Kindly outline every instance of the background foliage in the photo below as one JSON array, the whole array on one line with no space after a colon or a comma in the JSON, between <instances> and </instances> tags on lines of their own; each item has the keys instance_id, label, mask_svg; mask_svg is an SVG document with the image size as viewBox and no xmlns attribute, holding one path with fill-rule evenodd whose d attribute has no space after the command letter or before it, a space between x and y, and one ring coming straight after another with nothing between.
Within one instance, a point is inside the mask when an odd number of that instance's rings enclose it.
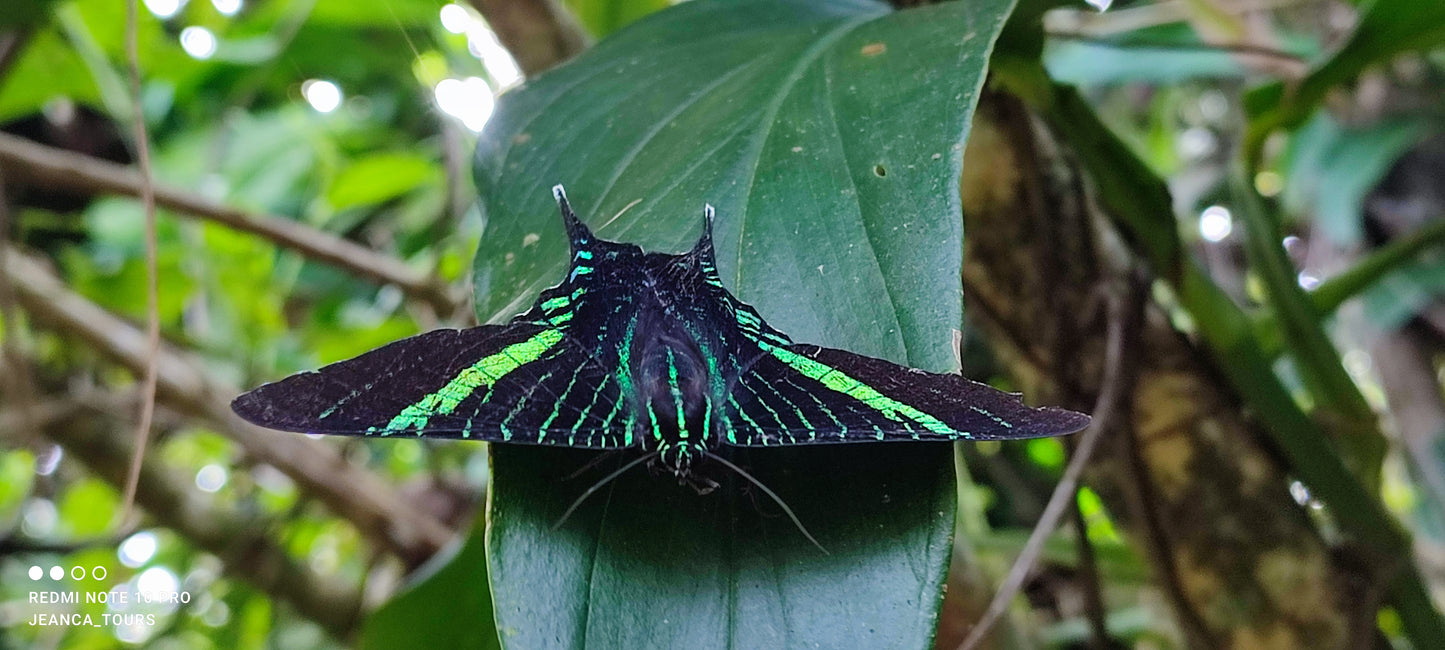
<instances>
[{"instance_id":1,"label":"background foliage","mask_svg":"<svg viewBox=\"0 0 1445 650\"><path fill-rule=\"evenodd\" d=\"M477 313L503 318L551 277L558 244L545 189L556 179L590 208L586 216L604 220L636 197L646 200L604 234L676 251L693 237L700 198L677 172L695 140L625 141L631 130L592 125L598 151L578 153L560 114L532 133L530 167L511 172L487 156L487 136L515 138L514 116L533 113L527 92L604 66L536 75L597 41L594 61L655 57L613 69L617 116L642 116L641 129L665 134L668 119L691 118L688 133L751 133L769 81L800 89L776 101L801 135L783 148L750 158L777 178L764 197L714 199L723 215L777 214L763 235L725 234L723 273L777 273L782 259L829 250L816 237L844 237L833 225L849 201L818 212L800 190L845 176L864 190L886 177L900 189L880 203L953 213L952 181L933 169L909 174L898 151L963 137L970 101L939 96L924 115L918 97L901 95L909 70L937 74L954 22L991 30L991 19L960 19L961 5L904 11L889 34L898 74L874 76L842 65L834 79L863 86L832 105L860 113L831 159L813 166L786 162L817 125L803 100L825 95L819 79L783 75L790 47L808 49L818 33L789 34L775 20L737 49L716 45L718 61L779 56L701 111L644 97L670 75L711 77L648 49L648 39L710 34L681 8L607 36L668 6L655 0L454 4L426 0L146 2L140 11L141 104L155 155L156 180L180 196L161 203L159 313L166 342L156 427L139 498L141 514L118 522L119 479L137 413L133 375L145 316L143 214L125 183L106 179L133 159L120 3L108 0L25 0L0 12L0 200L4 200L3 383L0 383L0 640L15 646L106 647L117 641L163 647L469 646L497 643L485 586L482 497L492 479L486 450L460 443L277 440L230 419L223 404L241 388L366 351L419 330L470 323L467 291L476 274ZM1090 174L1091 194L1155 277L1153 300L1255 415L1326 543L1411 561L1395 564L1381 586L1378 631L1394 643L1436 648L1441 623L1428 593L1440 589L1445 518L1445 401L1440 373L1445 146L1440 143L1445 15L1434 1L1311 2L1260 9L1226 1L1132 3L1103 13L1050 3L1021 2L991 57L987 48L964 49L962 70L992 65L992 90L1022 98ZM1147 542L1107 495L1085 487L1076 497L1083 534L1056 532L998 644L1067 646L1106 629L1122 643L1182 646L1191 642ZM879 285L932 309L926 319L797 261L788 287L804 287L804 300L756 280L734 287L777 325L803 338L939 368L953 355L938 345L959 313L952 226L897 242L894 280ZM959 449L959 540L938 644L951 647L1020 548L1068 454L1059 440ZM136 606L157 624L38 627L29 623L31 590L184 589L195 597L177 606ZM977 332L965 327L964 366L970 374L1009 385ZM103 567L106 578L31 580L31 567ZM475 134L491 115L494 94L536 76L536 83L505 97L484 136L473 186ZM795 3L818 11L882 13L866 3ZM495 271L535 231L522 271ZM904 217L858 211L868 232ZM828 558L828 569L877 568L869 559ZM898 134L940 123L929 135L896 150ZM927 88L970 85L952 75L924 77ZM578 93L576 105L601 111L598 95ZM935 594L922 594L920 620L930 620ZM106 605L81 604L75 610L100 617ZM939 150L955 175L957 150ZM638 169L610 167L597 160L624 160Z\"/></svg>"}]
</instances>

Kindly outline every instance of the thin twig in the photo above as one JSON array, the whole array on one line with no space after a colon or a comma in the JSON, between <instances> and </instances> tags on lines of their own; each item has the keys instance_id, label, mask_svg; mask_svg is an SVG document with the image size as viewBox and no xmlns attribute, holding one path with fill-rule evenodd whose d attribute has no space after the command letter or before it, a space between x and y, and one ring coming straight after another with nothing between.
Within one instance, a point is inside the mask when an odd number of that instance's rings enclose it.
<instances>
[{"instance_id":1,"label":"thin twig","mask_svg":"<svg viewBox=\"0 0 1445 650\"><path fill-rule=\"evenodd\" d=\"M1024 581L1038 559L1045 542L1074 501L1081 474L1104 432L1113 427L1115 418L1128 418L1128 407L1133 391L1132 364L1128 362L1128 348L1135 336L1139 320L1138 312L1142 309L1142 296L1135 290L1122 290L1110 296L1110 311L1103 383L1093 411L1093 422L1082 434L1066 469L1023 549L984 614L960 646L960 650L971 650L978 646L1021 588Z\"/></svg>"},{"instance_id":2,"label":"thin twig","mask_svg":"<svg viewBox=\"0 0 1445 650\"><path fill-rule=\"evenodd\" d=\"M131 518L136 489L154 414L160 342L160 330L158 300L158 269L157 218L148 140L142 103L142 87L138 48L138 0L128 0L125 38L132 99L132 127L140 178L140 194L145 220L145 245L147 280L147 354L143 377L140 414L135 435L135 444L121 502L119 522Z\"/></svg>"},{"instance_id":3,"label":"thin twig","mask_svg":"<svg viewBox=\"0 0 1445 650\"><path fill-rule=\"evenodd\" d=\"M306 257L343 269L359 277L396 286L410 298L430 303L444 319L456 314L465 302L441 280L413 269L397 259L293 220L271 215L258 215L224 205L198 195L162 185L154 185L156 206L175 211L177 216L200 218L261 237L279 246L296 250ZM0 133L0 166L10 172L12 181L83 195L112 194L140 197L142 181L134 170L121 165L39 144L10 134Z\"/></svg>"}]
</instances>

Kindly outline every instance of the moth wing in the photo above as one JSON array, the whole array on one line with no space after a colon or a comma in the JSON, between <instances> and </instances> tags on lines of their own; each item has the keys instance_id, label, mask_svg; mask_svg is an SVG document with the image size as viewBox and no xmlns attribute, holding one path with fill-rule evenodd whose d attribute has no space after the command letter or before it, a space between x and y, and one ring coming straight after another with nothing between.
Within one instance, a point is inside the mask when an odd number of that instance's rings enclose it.
<instances>
[{"instance_id":1,"label":"moth wing","mask_svg":"<svg viewBox=\"0 0 1445 650\"><path fill-rule=\"evenodd\" d=\"M1080 431L1091 420L1087 415L1055 407L1035 408L1025 405L1017 396L956 375L927 372L844 351L809 345L770 346L738 379L728 401L728 443L740 446L762 446L915 440L921 441L1000 440L1056 436Z\"/></svg>"},{"instance_id":2,"label":"moth wing","mask_svg":"<svg viewBox=\"0 0 1445 650\"><path fill-rule=\"evenodd\" d=\"M342 435L376 435L409 434L426 437L467 438L497 442L563 445L598 449L619 448L631 443L615 378L557 329L530 322L456 330L437 330L391 343L351 359L261 386L233 400L232 409L244 419L264 427L297 432Z\"/></svg>"}]
</instances>

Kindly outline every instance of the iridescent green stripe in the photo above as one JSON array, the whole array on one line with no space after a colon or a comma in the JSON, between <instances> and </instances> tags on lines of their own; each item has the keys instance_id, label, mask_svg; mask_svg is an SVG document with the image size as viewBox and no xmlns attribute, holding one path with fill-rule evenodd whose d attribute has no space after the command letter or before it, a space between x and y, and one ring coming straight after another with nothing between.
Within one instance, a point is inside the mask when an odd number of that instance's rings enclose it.
<instances>
[{"instance_id":1,"label":"iridescent green stripe","mask_svg":"<svg viewBox=\"0 0 1445 650\"><path fill-rule=\"evenodd\" d=\"M674 402L676 413L676 420L680 438L685 440L689 438L689 433L686 426L685 419L683 394L678 384L678 374L673 351L668 348L667 357L669 376L669 390Z\"/></svg>"},{"instance_id":2,"label":"iridescent green stripe","mask_svg":"<svg viewBox=\"0 0 1445 650\"><path fill-rule=\"evenodd\" d=\"M909 405L885 396L870 386L832 367L781 347L765 346L765 350L797 371L836 392L844 394L862 402L890 419L901 422L911 421L934 433L955 438L972 438L970 434L955 430L936 418Z\"/></svg>"},{"instance_id":3,"label":"iridescent green stripe","mask_svg":"<svg viewBox=\"0 0 1445 650\"><path fill-rule=\"evenodd\" d=\"M551 413L544 421L539 429L538 442L542 442L545 438L551 425L560 414L563 406L568 404L567 400L580 375L580 369L574 369L572 376L563 392L557 401ZM575 436L576 426L572 428L573 436ZM573 438L569 437L569 446Z\"/></svg>"},{"instance_id":4,"label":"iridescent green stripe","mask_svg":"<svg viewBox=\"0 0 1445 650\"><path fill-rule=\"evenodd\" d=\"M632 344L637 319L635 315L629 322L622 341L618 351L617 378L621 395L623 400L631 399L632 383L630 360Z\"/></svg>"},{"instance_id":5,"label":"iridescent green stripe","mask_svg":"<svg viewBox=\"0 0 1445 650\"><path fill-rule=\"evenodd\" d=\"M387 433L414 428L421 431L433 416L451 414L460 403L481 387L490 386L519 367L535 361L563 339L561 330L547 329L524 341L510 345L462 370L458 375L437 391L427 395L417 402L406 407L383 428Z\"/></svg>"}]
</instances>

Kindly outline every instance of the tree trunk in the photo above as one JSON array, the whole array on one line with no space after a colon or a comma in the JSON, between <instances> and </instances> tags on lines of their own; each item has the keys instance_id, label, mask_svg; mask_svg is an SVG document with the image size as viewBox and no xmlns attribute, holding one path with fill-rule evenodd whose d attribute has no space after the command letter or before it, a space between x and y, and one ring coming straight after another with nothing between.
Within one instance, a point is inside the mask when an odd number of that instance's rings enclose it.
<instances>
[{"instance_id":1,"label":"tree trunk","mask_svg":"<svg viewBox=\"0 0 1445 650\"><path fill-rule=\"evenodd\" d=\"M1346 554L1335 552L1322 540L1307 511L1292 499L1284 467L1207 357L1174 326L1161 306L1150 303L1128 361L1134 365L1135 381L1126 418L1116 418L1086 477L1142 556L1150 558L1159 588L1174 609L1179 633L1191 648L1367 647L1372 642L1377 598ZM1087 410L1099 393L1106 327L1105 294L1138 273L1136 257L1091 201L1085 177L1043 125L1013 96L987 94L978 109L965 157L962 185L967 250L964 277L970 321L987 332L999 358L1030 395L1053 396L1049 401Z\"/></svg>"}]
</instances>

